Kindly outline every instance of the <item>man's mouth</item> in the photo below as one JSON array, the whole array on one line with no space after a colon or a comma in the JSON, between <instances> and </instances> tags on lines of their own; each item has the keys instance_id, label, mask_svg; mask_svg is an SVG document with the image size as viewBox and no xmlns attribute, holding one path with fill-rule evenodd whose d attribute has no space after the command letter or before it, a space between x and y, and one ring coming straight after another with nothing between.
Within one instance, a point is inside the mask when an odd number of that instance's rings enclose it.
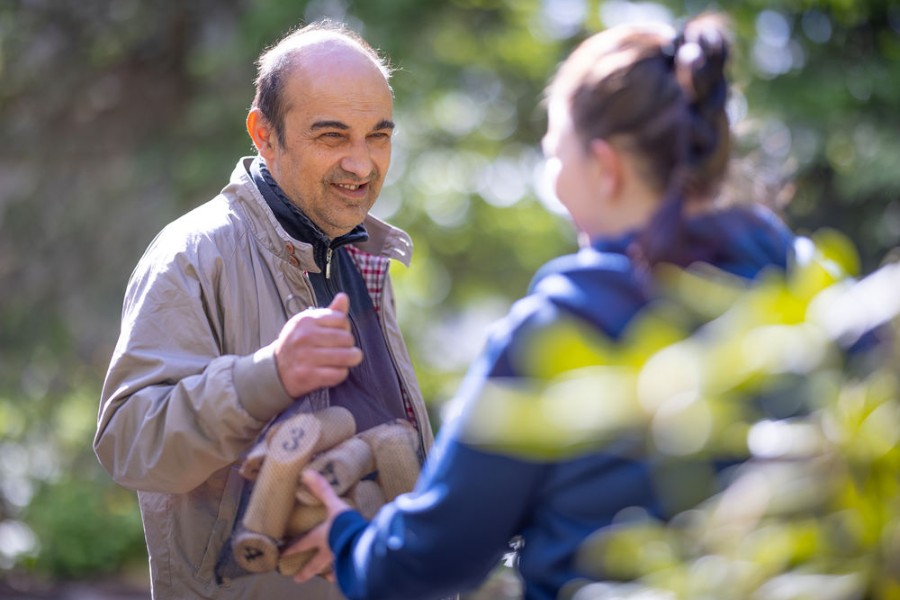
<instances>
[{"instance_id":1,"label":"man's mouth","mask_svg":"<svg viewBox=\"0 0 900 600\"><path fill-rule=\"evenodd\" d=\"M369 191L370 182L358 183L340 183L336 182L332 183L337 193L346 199L356 202L368 197L370 190Z\"/></svg>"},{"instance_id":2,"label":"man's mouth","mask_svg":"<svg viewBox=\"0 0 900 600\"><path fill-rule=\"evenodd\" d=\"M335 183L334 186L350 191L355 191L361 188L363 188L368 184L353 184Z\"/></svg>"}]
</instances>

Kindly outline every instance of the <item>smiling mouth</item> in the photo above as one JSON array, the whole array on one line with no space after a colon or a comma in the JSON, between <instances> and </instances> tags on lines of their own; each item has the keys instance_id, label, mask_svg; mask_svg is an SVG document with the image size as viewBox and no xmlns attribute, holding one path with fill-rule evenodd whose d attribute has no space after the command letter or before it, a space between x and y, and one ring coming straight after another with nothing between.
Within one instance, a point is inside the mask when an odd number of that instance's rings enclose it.
<instances>
[{"instance_id":1,"label":"smiling mouth","mask_svg":"<svg viewBox=\"0 0 900 600\"><path fill-rule=\"evenodd\" d=\"M350 184L336 183L332 184L339 188L344 189L350 191L356 191L367 186L367 184Z\"/></svg>"}]
</instances>

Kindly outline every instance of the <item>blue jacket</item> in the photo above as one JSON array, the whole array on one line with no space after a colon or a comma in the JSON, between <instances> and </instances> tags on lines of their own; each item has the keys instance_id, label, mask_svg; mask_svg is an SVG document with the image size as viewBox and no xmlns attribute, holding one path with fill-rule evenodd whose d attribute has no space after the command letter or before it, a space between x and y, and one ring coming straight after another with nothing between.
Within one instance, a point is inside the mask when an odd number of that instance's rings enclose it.
<instances>
[{"instance_id":1,"label":"blue jacket","mask_svg":"<svg viewBox=\"0 0 900 600\"><path fill-rule=\"evenodd\" d=\"M593 452L559 460L533 460L490 452L463 442L459 420L444 424L415 490L383 508L370 524L354 511L337 516L328 539L335 556L335 570L341 589L348 598L396 599L437 598L477 586L508 550L509 539L520 535L524 541L518 564L528 599L555 599L563 585L582 576L574 560L575 552L589 534L607 526L623 508L638 507L664 518L666 511L653 486L652 463L620 453ZM478 394L487 378L522 376L515 351L530 332L564 316L576 318L616 339L653 294L626 254L634 234L615 239L596 240L590 248L553 260L538 272L529 292L493 330L484 353L472 366L459 392L463 405L479 402ZM698 250L697 257L735 275L751 279L770 266L785 269L790 258L793 236L770 212L756 208L731 210L690 220L685 231L690 247Z\"/></svg>"}]
</instances>

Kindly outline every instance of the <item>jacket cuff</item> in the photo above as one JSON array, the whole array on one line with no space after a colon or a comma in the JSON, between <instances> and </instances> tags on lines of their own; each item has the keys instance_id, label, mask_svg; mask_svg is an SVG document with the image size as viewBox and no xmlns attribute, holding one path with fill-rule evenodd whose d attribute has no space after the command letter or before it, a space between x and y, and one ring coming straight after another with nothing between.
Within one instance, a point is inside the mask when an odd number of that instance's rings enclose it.
<instances>
[{"instance_id":1,"label":"jacket cuff","mask_svg":"<svg viewBox=\"0 0 900 600\"><path fill-rule=\"evenodd\" d=\"M331 526L328 537L329 545L336 559L338 555L342 555L349 550L352 551L355 539L367 527L369 522L356 510L351 509L338 514L334 519Z\"/></svg>"},{"instance_id":2,"label":"jacket cuff","mask_svg":"<svg viewBox=\"0 0 900 600\"><path fill-rule=\"evenodd\" d=\"M274 347L270 345L262 348L251 355L240 357L235 361L233 368L233 379L239 402L250 415L260 421L267 421L287 408L293 401L284 388L277 370L274 353Z\"/></svg>"}]
</instances>

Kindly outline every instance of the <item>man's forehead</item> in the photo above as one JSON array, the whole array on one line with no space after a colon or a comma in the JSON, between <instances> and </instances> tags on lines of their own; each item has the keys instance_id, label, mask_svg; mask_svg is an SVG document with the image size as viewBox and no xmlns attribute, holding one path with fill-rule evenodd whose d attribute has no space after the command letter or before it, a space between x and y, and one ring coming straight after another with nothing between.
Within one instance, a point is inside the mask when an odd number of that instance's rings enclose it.
<instances>
[{"instance_id":1,"label":"man's forehead","mask_svg":"<svg viewBox=\"0 0 900 600\"><path fill-rule=\"evenodd\" d=\"M329 98L321 95L293 96L289 95L290 99L285 107L285 118L292 123L296 131L305 131L313 133L327 129L345 131L366 132L391 130L395 128L391 103L374 102L367 98Z\"/></svg>"},{"instance_id":2,"label":"man's forehead","mask_svg":"<svg viewBox=\"0 0 900 600\"><path fill-rule=\"evenodd\" d=\"M316 77L312 76L291 78L286 84L285 95L285 114L299 120L301 128L312 129L328 126L339 129L355 129L367 131L392 127L393 111L393 99L384 81L379 75L370 73L354 74L352 70L332 76L319 72Z\"/></svg>"}]
</instances>

